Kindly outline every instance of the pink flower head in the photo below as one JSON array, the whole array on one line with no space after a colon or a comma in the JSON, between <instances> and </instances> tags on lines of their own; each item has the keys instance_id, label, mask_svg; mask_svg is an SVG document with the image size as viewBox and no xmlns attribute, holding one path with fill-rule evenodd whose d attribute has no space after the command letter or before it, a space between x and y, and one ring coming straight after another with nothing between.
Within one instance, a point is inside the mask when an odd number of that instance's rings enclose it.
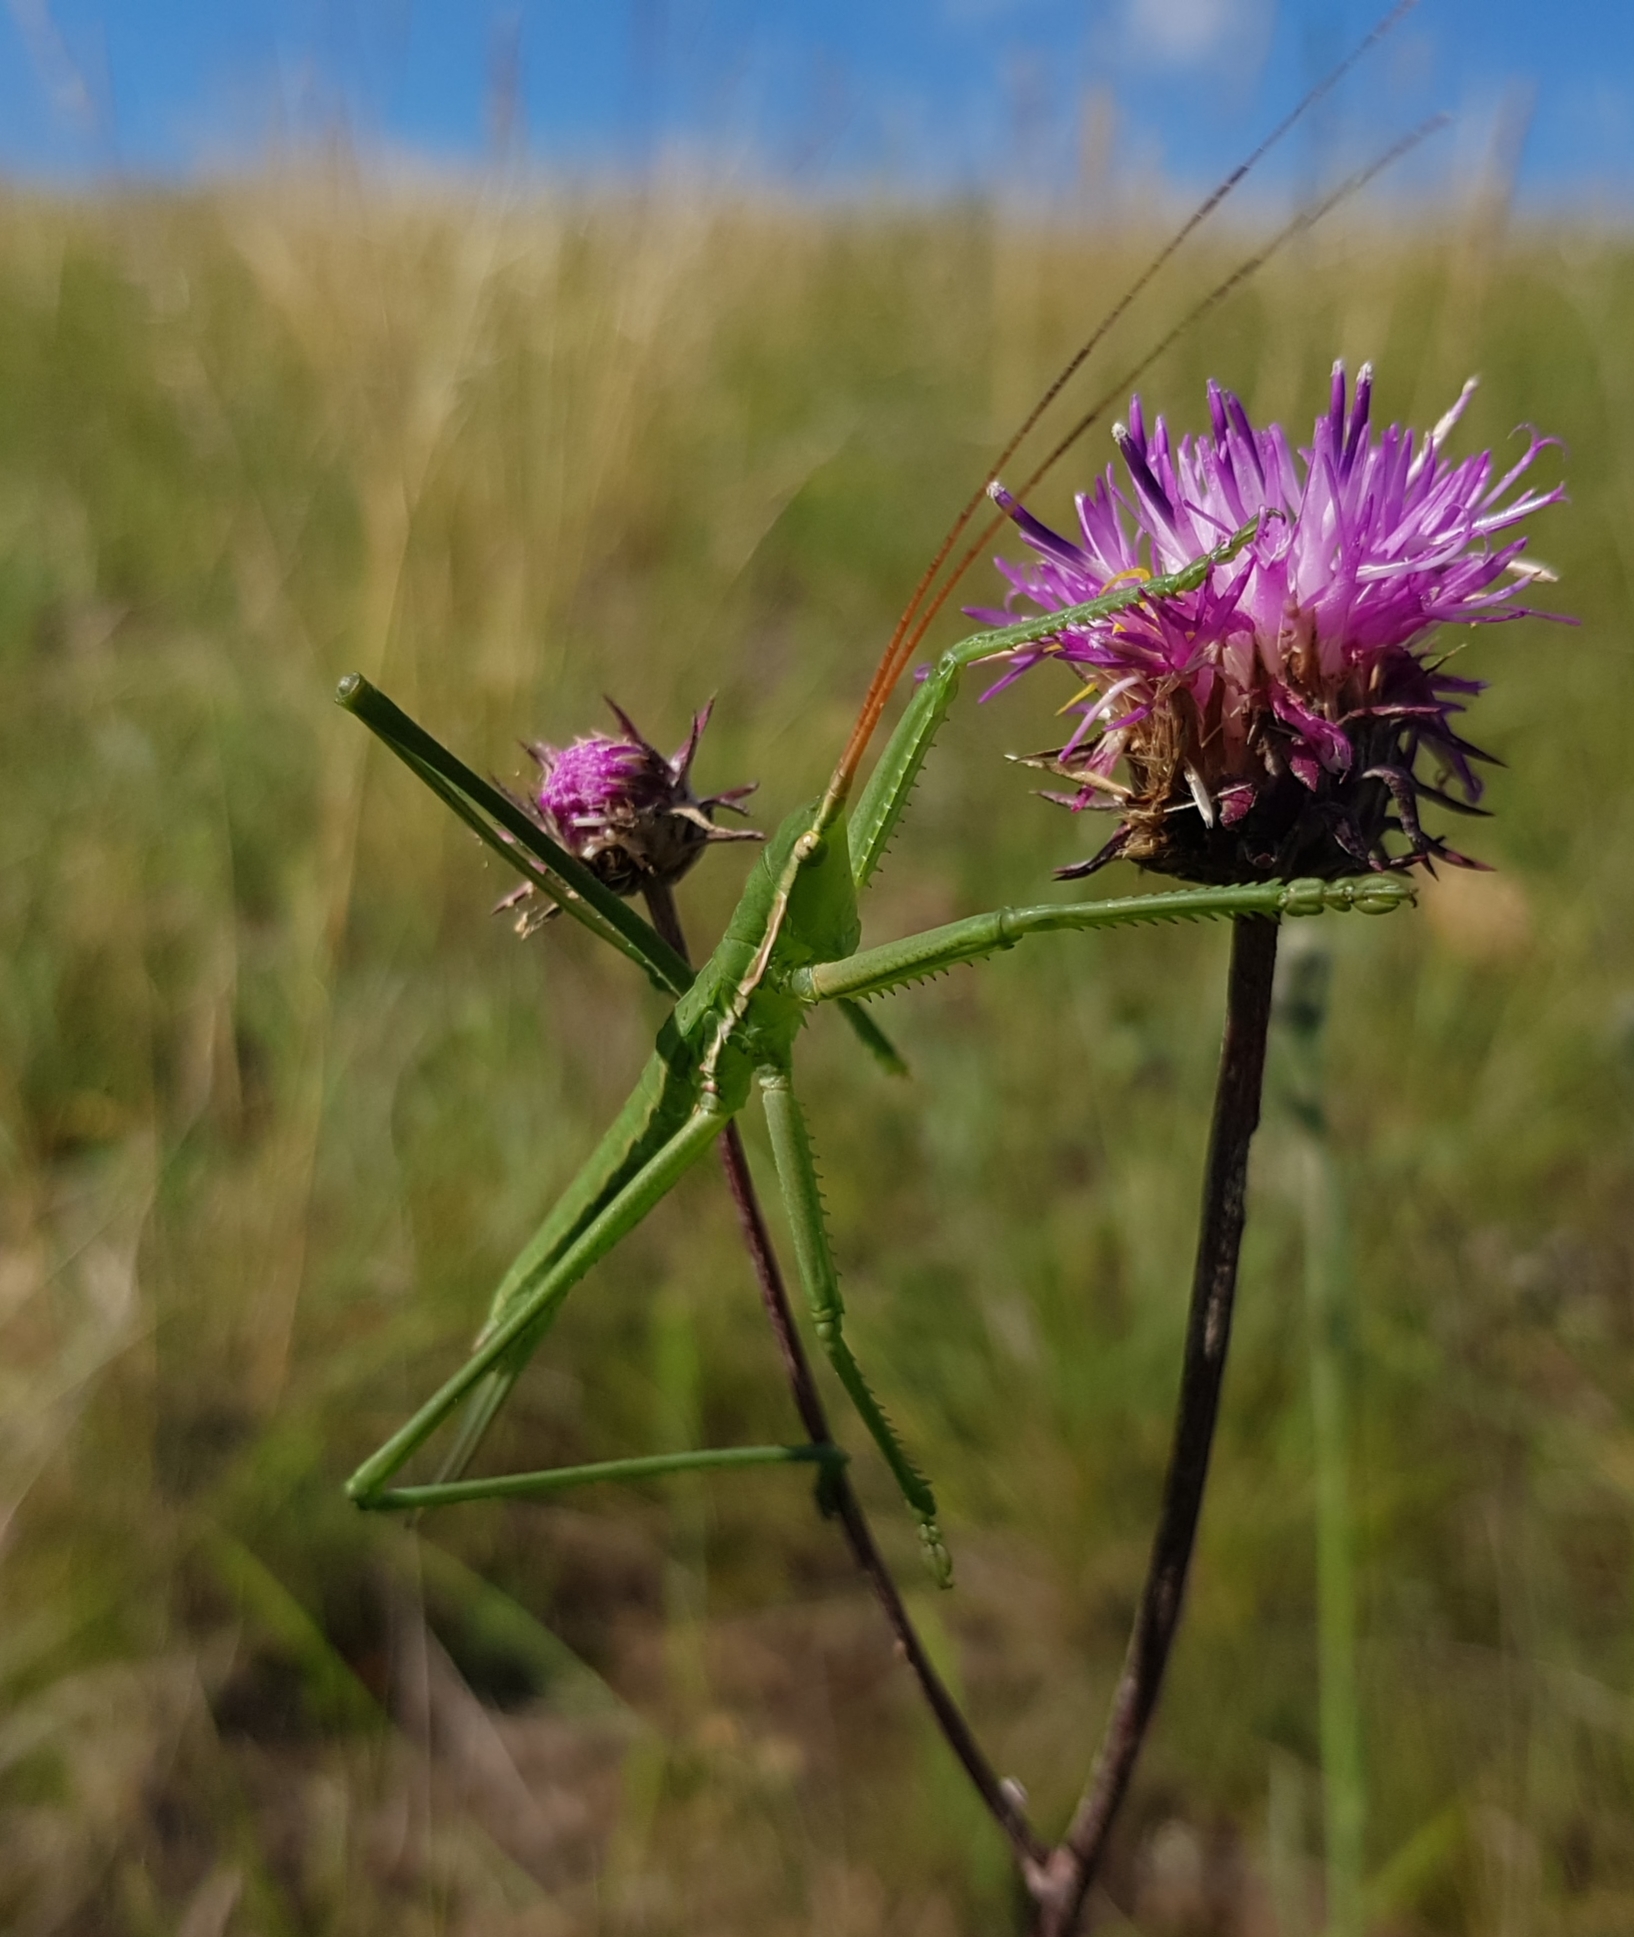
<instances>
[{"instance_id":1,"label":"pink flower head","mask_svg":"<svg viewBox=\"0 0 1634 1937\"><path fill-rule=\"evenodd\" d=\"M1514 594L1541 571L1521 564L1525 538L1499 536L1564 493L1519 487L1547 440L1531 433L1524 454L1496 483L1491 453L1449 463L1441 453L1474 388L1473 380L1428 437L1392 426L1376 437L1370 429L1371 367L1363 366L1348 408L1345 370L1334 366L1330 406L1296 460L1280 427L1256 431L1237 397L1209 384L1212 434L1172 441L1161 416L1148 434L1138 396L1115 435L1129 479L1120 487L1111 468L1077 503L1081 545L1050 531L996 484L991 492L1039 556L1034 564L997 563L1012 586L1004 610L974 616L1013 623L1017 599L1046 611L1089 601L1115 585L1180 569L1259 516L1262 527L1238 557L1214 566L1197 591L1137 606L1014 652L995 692L1044 659L1064 662L1082 684L1079 723L1068 742L1037 761L1078 783L1065 805L1120 811L1121 825L1095 859L1062 873L1080 875L1121 855L1151 869L1208 882L1325 876L1462 858L1420 826L1421 800L1478 813L1480 754L1454 724L1482 683L1453 675L1429 647L1437 626L1526 616Z\"/></svg>"},{"instance_id":2,"label":"pink flower head","mask_svg":"<svg viewBox=\"0 0 1634 1937\"><path fill-rule=\"evenodd\" d=\"M690 788L690 770L712 706L697 713L685 744L668 760L651 745L616 704L609 701L624 737L595 734L579 737L563 749L536 742L527 748L542 772L539 787L529 803L545 830L592 869L612 892L627 896L649 885L667 885L681 878L710 842L761 838L757 830L716 827L713 816L720 809L741 813L737 802L755 790L751 784L699 799Z\"/></svg>"}]
</instances>

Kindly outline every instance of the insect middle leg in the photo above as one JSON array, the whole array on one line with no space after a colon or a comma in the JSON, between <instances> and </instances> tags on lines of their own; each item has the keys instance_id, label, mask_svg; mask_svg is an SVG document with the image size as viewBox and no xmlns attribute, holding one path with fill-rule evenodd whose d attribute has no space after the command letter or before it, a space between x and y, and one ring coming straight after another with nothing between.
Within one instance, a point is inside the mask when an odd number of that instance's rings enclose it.
<instances>
[{"instance_id":1,"label":"insect middle leg","mask_svg":"<svg viewBox=\"0 0 1634 1937\"><path fill-rule=\"evenodd\" d=\"M953 1567L938 1524L936 1501L931 1486L910 1457L865 1378L843 1334L844 1307L827 1232L809 1134L786 1067L770 1066L760 1071L759 1080L780 1184L791 1226L799 1274L807 1297L819 1341L856 1411L884 1457L906 1501L918 1519L926 1558L939 1585L951 1586Z\"/></svg>"}]
</instances>

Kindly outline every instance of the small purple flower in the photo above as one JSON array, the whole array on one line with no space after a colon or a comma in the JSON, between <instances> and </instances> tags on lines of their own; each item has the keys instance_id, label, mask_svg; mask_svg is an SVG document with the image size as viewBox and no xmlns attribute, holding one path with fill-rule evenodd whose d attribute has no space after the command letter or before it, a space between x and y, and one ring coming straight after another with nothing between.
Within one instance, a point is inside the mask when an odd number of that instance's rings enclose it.
<instances>
[{"instance_id":1,"label":"small purple flower","mask_svg":"<svg viewBox=\"0 0 1634 1937\"><path fill-rule=\"evenodd\" d=\"M690 772L713 702L696 714L685 744L668 760L646 740L624 711L609 700L624 737L596 733L579 737L564 749L534 742L526 748L541 769L540 785L524 804L551 836L592 869L608 889L621 896L676 882L712 842L761 839L758 830L721 828L713 820L718 809L741 813L738 803L755 790L754 783L700 799L691 792ZM526 887L505 898L499 907L508 908L530 897ZM517 926L525 933L536 923L524 914Z\"/></svg>"},{"instance_id":2,"label":"small purple flower","mask_svg":"<svg viewBox=\"0 0 1634 1937\"><path fill-rule=\"evenodd\" d=\"M1344 366L1334 366L1330 406L1296 460L1280 427L1256 431L1237 397L1209 384L1212 434L1172 442L1161 416L1148 434L1138 396L1115 436L1129 476L1127 490L1108 471L1077 503L1081 545L1050 531L996 484L991 492L1039 556L1036 564L997 563L1012 586L1004 611L974 614L995 623L1014 622L1017 599L1045 611L1088 601L1117 584L1179 569L1263 513L1262 528L1239 557L1214 567L1202 587L1017 650L995 692L1044 659L1064 661L1082 681L1079 722L1069 741L1036 761L1078 784L1063 804L1120 812L1121 825L1096 857L1061 873L1080 876L1121 855L1151 869L1205 882L1324 876L1446 860L1474 866L1420 826L1421 800L1476 814L1482 785L1472 763L1488 758L1460 735L1454 722L1482 683L1453 675L1428 646L1437 626L1525 617L1514 593L1544 571L1521 563L1524 538L1493 539L1564 493L1515 488L1549 440L1529 432L1526 452L1496 483L1489 452L1451 464L1441 453L1474 388L1473 380L1427 438L1393 425L1375 438L1369 427L1372 368L1363 366L1348 411Z\"/></svg>"}]
</instances>

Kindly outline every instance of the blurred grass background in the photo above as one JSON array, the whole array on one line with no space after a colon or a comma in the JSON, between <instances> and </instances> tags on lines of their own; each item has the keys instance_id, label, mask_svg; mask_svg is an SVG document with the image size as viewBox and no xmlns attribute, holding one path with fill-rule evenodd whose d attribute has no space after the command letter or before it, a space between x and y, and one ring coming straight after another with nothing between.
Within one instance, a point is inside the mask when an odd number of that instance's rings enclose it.
<instances>
[{"instance_id":1,"label":"blurred grass background","mask_svg":"<svg viewBox=\"0 0 1634 1937\"><path fill-rule=\"evenodd\" d=\"M829 212L719 201L393 193L336 171L190 195L0 201L0 1910L19 1933L988 1933L1016 1926L1004 1851L961 1787L805 1483L774 1472L377 1524L343 1504L343 1475L456 1361L502 1268L624 1095L662 1011L631 970L565 924L524 944L488 912L504 876L329 700L337 675L359 666L480 767L519 773L518 741L599 726L605 690L664 744L717 692L701 783L759 778L765 826L818 787L897 606L1008 423L1155 238L1030 226L985 210ZM1323 402L1331 358L1376 359L1381 417L1433 422L1471 369L1484 377L1459 447L1501 446L1521 419L1565 437L1573 502L1535 528L1576 632L1527 622L1477 636L1478 740L1506 759L1471 845L1501 872L1450 878L1388 923L1338 922L1329 1090L1355 1236L1355 1500L1371 1930L1606 1937L1634 1928L1634 1208L1634 791L1630 787L1634 251L1603 234L1513 232L1479 203L1421 229L1351 219L1289 253L1152 373L1147 398L1196 428L1208 373L1300 428ZM859 1350L943 1495L959 1590L920 1589L912 1528L870 1458L857 1470L906 1581L995 1758L1058 1826L1097 1736L1144 1561L1166 1444L1224 968L1223 933L1044 941L891 1004L913 1082L883 1078L828 1017L805 1040L806 1083ZM1294 1131L1274 1097L1260 1146L1235 1360L1186 1627L1101 1906L1106 1929L1312 1937L1321 1927L1312 1478ZM719 1176L705 1167L580 1290L491 1452L495 1469L793 1430ZM1047 743L1056 693L1032 686L952 723L866 915L875 940L1049 887L1096 833L1038 802L998 754ZM1228 239L1186 258L1101 359L1107 379L1235 257ZM683 891L695 943L719 932L748 857L711 854Z\"/></svg>"}]
</instances>

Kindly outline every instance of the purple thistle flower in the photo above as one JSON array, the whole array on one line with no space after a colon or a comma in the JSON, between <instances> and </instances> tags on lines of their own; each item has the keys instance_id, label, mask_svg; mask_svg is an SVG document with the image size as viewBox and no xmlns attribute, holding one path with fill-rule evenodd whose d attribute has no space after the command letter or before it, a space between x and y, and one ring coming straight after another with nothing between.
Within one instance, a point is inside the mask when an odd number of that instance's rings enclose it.
<instances>
[{"instance_id":1,"label":"purple thistle flower","mask_svg":"<svg viewBox=\"0 0 1634 1937\"><path fill-rule=\"evenodd\" d=\"M1263 513L1262 528L1239 557L1214 567L1202 587L1017 650L994 693L1043 660L1062 660L1083 680L1079 723L1066 744L1034 759L1078 784L1063 804L1121 812L1120 827L1093 860L1060 872L1077 877L1121 855L1151 869L1209 883L1341 874L1444 860L1475 866L1420 826L1421 800L1476 814L1482 786L1473 763L1489 758L1462 737L1454 722L1482 683L1453 675L1428 647L1436 626L1526 617L1514 593L1543 570L1521 563L1525 539L1496 537L1564 493L1516 488L1548 440L1530 432L1525 453L1496 483L1490 452L1450 464L1441 450L1473 392L1474 380L1425 439L1394 425L1375 438L1369 427L1372 367L1362 367L1349 408L1343 365L1334 365L1330 406L1296 460L1280 427L1255 430L1238 398L1210 382L1212 434L1172 441L1161 416L1148 434L1138 396L1114 435L1128 471L1127 489L1108 471L1077 503L1081 545L1050 531L995 483L991 492L1039 556L1034 564L997 563L1012 586L1004 611L973 616L1010 624L1018 599L1045 611L1087 601L1118 584L1179 569ZM1433 764L1430 779L1416 773L1421 753Z\"/></svg>"},{"instance_id":2,"label":"purple thistle flower","mask_svg":"<svg viewBox=\"0 0 1634 1937\"><path fill-rule=\"evenodd\" d=\"M646 740L623 710L609 700L624 737L595 733L577 738L564 749L534 742L526 748L541 770L539 787L523 805L562 846L592 868L604 885L620 896L678 881L711 842L762 839L759 830L719 828L713 818L719 809L743 813L738 803L755 790L755 782L700 799L691 790L690 771L714 702L697 712L683 746L668 760ZM526 885L505 898L498 907L505 910L532 897ZM525 913L518 921L519 932L528 933L537 921Z\"/></svg>"}]
</instances>

